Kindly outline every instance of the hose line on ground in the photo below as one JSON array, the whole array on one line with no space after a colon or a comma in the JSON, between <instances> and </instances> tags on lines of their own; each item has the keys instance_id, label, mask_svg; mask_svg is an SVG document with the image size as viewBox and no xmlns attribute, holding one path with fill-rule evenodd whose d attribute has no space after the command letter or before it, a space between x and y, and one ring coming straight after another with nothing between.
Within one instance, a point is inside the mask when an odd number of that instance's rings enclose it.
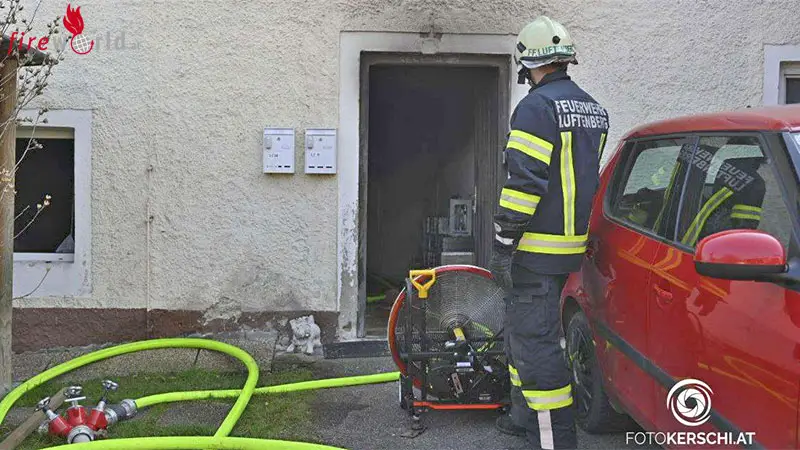
<instances>
[{"instance_id":1,"label":"hose line on ground","mask_svg":"<svg viewBox=\"0 0 800 450\"><path fill-rule=\"evenodd\" d=\"M367 375L325 379L256 388L253 393L254 395L280 393L294 392L327 388L343 387L390 382L398 380L399 372L392 372ZM134 401L138 409L158 404L181 401L231 398L238 396L243 390L210 390L206 391L189 391L158 394L143 397Z\"/></svg>"},{"instance_id":2,"label":"hose line on ground","mask_svg":"<svg viewBox=\"0 0 800 450\"><path fill-rule=\"evenodd\" d=\"M187 450L191 449L206 450L229 449L234 450L256 450L275 449L298 450L344 450L338 448L317 444L287 441L262 439L227 437L222 438L205 436L194 436L190 437L159 437L114 439L100 440L91 442L62 445L47 448L50 450L92 450L100 448L111 450L163 450L167 449L174 450Z\"/></svg>"},{"instance_id":3,"label":"hose line on ground","mask_svg":"<svg viewBox=\"0 0 800 450\"><path fill-rule=\"evenodd\" d=\"M400 372L383 373L372 375L327 379L256 388L259 374L258 366L252 356L240 348L213 340L189 338L167 338L129 343L92 352L56 366L29 379L13 390L0 403L0 425L13 404L27 392L54 378L86 365L109 358L139 351L170 348L197 348L221 352L241 360L248 370L248 376L242 390L216 390L179 392L151 395L135 401L137 409L162 403L191 400L238 397L233 406L213 437L153 437L103 440L50 448L79 450L84 448L127 449L266 449L280 448L308 450L336 449L332 447L318 444L274 440L227 437L244 411L252 395L288 392L389 382L397 380Z\"/></svg>"}]
</instances>

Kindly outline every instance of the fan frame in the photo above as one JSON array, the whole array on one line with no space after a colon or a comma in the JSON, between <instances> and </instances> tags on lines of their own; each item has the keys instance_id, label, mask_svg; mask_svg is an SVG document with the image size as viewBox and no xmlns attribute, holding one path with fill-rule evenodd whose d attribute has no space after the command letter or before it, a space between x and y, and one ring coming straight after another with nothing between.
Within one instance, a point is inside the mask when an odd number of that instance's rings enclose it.
<instances>
[{"instance_id":1,"label":"fan frame","mask_svg":"<svg viewBox=\"0 0 800 450\"><path fill-rule=\"evenodd\" d=\"M404 395L410 395L411 404L404 407L413 406L415 410L419 408L442 409L502 409L506 407L505 403L456 404L449 402L444 403L440 402L429 401L421 379L408 374L408 366L402 357L396 341L396 330L401 311L406 305L408 291L412 291L412 303L415 299L414 288L409 277L405 283L406 285L398 295L392 307L387 327L387 340L391 355L401 374L400 390L401 406L404 405ZM442 274L454 272L465 272L478 275L490 280L494 280L491 272L481 267L470 265L445 265L433 268L437 278ZM403 389L403 381L409 382L409 387L414 386L422 391L422 401L415 400L413 392L404 394L404 391L409 389ZM429 276L425 275L415 276L414 281L423 284L429 280ZM417 297L418 301L426 301Z\"/></svg>"}]
</instances>

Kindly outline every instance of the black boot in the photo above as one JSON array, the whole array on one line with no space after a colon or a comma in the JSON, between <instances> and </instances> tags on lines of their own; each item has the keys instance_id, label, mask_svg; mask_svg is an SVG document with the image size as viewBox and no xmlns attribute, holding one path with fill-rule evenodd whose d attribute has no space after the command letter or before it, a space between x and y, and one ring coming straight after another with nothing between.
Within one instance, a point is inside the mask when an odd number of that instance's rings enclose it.
<instances>
[{"instance_id":1,"label":"black boot","mask_svg":"<svg viewBox=\"0 0 800 450\"><path fill-rule=\"evenodd\" d=\"M526 437L526 429L515 424L509 414L506 414L501 416L497 419L495 424L497 429L503 433L515 436L522 437Z\"/></svg>"}]
</instances>

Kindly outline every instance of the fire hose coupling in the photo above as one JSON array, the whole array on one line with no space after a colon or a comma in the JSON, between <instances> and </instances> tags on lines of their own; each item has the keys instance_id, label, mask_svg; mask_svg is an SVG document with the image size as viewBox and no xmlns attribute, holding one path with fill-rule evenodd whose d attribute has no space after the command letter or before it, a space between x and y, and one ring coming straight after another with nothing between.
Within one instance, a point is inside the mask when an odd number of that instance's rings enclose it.
<instances>
[{"instance_id":1,"label":"fire hose coupling","mask_svg":"<svg viewBox=\"0 0 800 450\"><path fill-rule=\"evenodd\" d=\"M90 442L95 440L95 431L86 425L80 425L72 428L69 432L67 436L67 440L68 444L80 443L85 442Z\"/></svg>"},{"instance_id":2,"label":"fire hose coupling","mask_svg":"<svg viewBox=\"0 0 800 450\"><path fill-rule=\"evenodd\" d=\"M135 401L131 399L126 399L115 405L113 404L108 406L105 410L105 416L109 426L113 425L121 421L129 419L135 416L138 410Z\"/></svg>"}]
</instances>

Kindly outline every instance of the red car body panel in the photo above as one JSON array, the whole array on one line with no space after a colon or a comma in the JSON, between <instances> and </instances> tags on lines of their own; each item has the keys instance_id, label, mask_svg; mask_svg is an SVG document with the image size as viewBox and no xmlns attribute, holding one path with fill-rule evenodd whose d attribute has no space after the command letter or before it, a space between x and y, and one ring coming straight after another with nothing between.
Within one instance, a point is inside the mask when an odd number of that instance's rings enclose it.
<instances>
[{"instance_id":1,"label":"red car body panel","mask_svg":"<svg viewBox=\"0 0 800 450\"><path fill-rule=\"evenodd\" d=\"M788 106L770 107L724 113L702 114L686 117L668 119L643 125L633 129L623 137L623 141L638 137L702 131L793 131L800 130L800 105L786 105Z\"/></svg>"},{"instance_id":2,"label":"red car body panel","mask_svg":"<svg viewBox=\"0 0 800 450\"><path fill-rule=\"evenodd\" d=\"M799 105L731 113L702 115L663 121L638 127L627 134L602 172L590 223L590 241L582 271L571 275L563 291L562 300L564 320L577 306L587 315L595 341L595 350L607 394L642 426L649 431L708 431L719 430L710 422L692 429L677 422L667 407L667 385L641 367L650 365L659 368L675 381L691 377L706 382L713 390L713 410L740 431L754 432L757 442L767 448L796 448L798 444L798 398L800 394L800 293L771 282L740 281L709 278L698 274L694 265L695 255L626 227L608 218L604 209L604 197L614 169L621 158L621 151L627 139L656 135L668 135L702 131L800 131L800 109ZM725 242L699 243L697 253L721 261L779 264L787 258L783 246L768 235L761 239L752 231L746 240L732 233ZM625 354L606 338L611 333L636 351Z\"/></svg>"}]
</instances>

